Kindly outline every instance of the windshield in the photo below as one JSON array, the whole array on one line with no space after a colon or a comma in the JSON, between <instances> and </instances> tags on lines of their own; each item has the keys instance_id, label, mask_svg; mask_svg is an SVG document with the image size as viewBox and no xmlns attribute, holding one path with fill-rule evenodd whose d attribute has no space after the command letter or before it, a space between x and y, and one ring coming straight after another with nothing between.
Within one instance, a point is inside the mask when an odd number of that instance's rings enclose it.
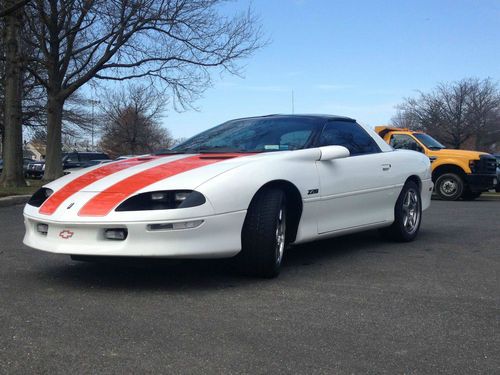
<instances>
[{"instance_id":1,"label":"windshield","mask_svg":"<svg viewBox=\"0 0 500 375\"><path fill-rule=\"evenodd\" d=\"M443 149L446 147L445 146L427 134L421 133L413 133L414 136L429 149Z\"/></svg>"},{"instance_id":2,"label":"windshield","mask_svg":"<svg viewBox=\"0 0 500 375\"><path fill-rule=\"evenodd\" d=\"M324 119L299 117L291 118L270 117L268 118L258 118L234 120L215 127L197 135L176 147L171 151L178 152L259 152L293 150L301 149L307 146L311 138L324 123Z\"/></svg>"}]
</instances>

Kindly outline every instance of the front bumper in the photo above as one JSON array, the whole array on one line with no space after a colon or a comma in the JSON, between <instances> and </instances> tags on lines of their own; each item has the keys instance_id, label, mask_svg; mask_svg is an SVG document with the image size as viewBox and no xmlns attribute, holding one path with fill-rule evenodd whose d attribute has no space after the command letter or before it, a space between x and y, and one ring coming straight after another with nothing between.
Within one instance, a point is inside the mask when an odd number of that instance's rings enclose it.
<instances>
[{"instance_id":1,"label":"front bumper","mask_svg":"<svg viewBox=\"0 0 500 375\"><path fill-rule=\"evenodd\" d=\"M466 181L469 189L473 192L482 192L487 191L491 189L494 189L498 182L496 174L468 174L466 177Z\"/></svg>"},{"instance_id":2,"label":"front bumper","mask_svg":"<svg viewBox=\"0 0 500 375\"><path fill-rule=\"evenodd\" d=\"M75 223L51 221L25 214L25 221L26 233L23 241L27 246L40 250L55 253L77 255L108 256L127 256L189 258L218 258L235 256L241 249L241 231L247 210L228 213L180 220L86 223ZM193 220L204 220L201 225L193 229L165 230L148 231L148 225L189 221ZM104 237L104 230L114 228L126 228L129 234L125 240L111 240ZM37 232L37 224L48 224L48 231L46 235ZM71 238L63 238L68 232L72 233Z\"/></svg>"}]
</instances>

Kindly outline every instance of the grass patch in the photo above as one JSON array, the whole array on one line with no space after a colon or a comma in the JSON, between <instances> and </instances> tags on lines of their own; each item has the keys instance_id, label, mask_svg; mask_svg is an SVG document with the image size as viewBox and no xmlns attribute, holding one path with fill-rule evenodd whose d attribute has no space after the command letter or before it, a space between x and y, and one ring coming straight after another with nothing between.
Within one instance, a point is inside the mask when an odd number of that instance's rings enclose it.
<instances>
[{"instance_id":1,"label":"grass patch","mask_svg":"<svg viewBox=\"0 0 500 375\"><path fill-rule=\"evenodd\" d=\"M26 180L29 186L17 188L6 188L0 187L0 198L9 196L18 195L31 195L43 185L43 182L40 180Z\"/></svg>"}]
</instances>

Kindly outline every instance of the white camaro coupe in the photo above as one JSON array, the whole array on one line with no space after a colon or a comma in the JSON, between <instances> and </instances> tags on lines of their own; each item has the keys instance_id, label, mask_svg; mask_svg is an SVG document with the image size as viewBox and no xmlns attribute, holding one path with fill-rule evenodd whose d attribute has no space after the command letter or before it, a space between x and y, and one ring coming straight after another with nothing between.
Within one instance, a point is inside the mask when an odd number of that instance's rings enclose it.
<instances>
[{"instance_id":1,"label":"white camaro coupe","mask_svg":"<svg viewBox=\"0 0 500 375\"><path fill-rule=\"evenodd\" d=\"M63 177L46 185L34 194L24 209L26 232L23 243L38 250L71 255L73 259L92 259L98 256L112 256L198 258L233 257L248 273L266 277L278 275L286 246L379 227L386 236L402 241L412 241L418 233L423 210L429 207L433 184L429 159L421 153L404 150L395 151L372 130L347 117L315 115L272 115L230 121L197 135L169 151L149 156L136 157L90 168Z\"/></svg>"}]
</instances>

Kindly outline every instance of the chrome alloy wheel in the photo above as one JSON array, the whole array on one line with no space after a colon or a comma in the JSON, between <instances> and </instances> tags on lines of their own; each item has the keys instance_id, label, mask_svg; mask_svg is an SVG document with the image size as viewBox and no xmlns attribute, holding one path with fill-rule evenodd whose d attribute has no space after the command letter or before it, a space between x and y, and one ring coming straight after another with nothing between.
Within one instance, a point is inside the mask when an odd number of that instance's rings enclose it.
<instances>
[{"instance_id":1,"label":"chrome alloy wheel","mask_svg":"<svg viewBox=\"0 0 500 375\"><path fill-rule=\"evenodd\" d=\"M285 247L286 233L286 221L285 208L281 206L278 216L277 220L276 233L276 246L275 250L276 256L276 264L281 264L284 252Z\"/></svg>"},{"instance_id":2,"label":"chrome alloy wheel","mask_svg":"<svg viewBox=\"0 0 500 375\"><path fill-rule=\"evenodd\" d=\"M406 193L404 198L402 207L403 211L403 226L405 230L408 234L412 234L418 229L421 212L420 211L419 197L417 192L413 189L409 189Z\"/></svg>"}]
</instances>

